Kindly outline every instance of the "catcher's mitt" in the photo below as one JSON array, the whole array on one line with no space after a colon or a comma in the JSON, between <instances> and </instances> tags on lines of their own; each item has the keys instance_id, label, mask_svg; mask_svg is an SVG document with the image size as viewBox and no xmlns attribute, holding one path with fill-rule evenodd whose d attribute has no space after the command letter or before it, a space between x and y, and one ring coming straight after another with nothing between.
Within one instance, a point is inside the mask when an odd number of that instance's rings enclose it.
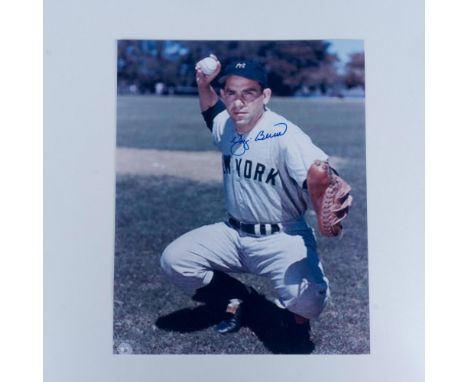
<instances>
[{"instance_id":1,"label":"catcher's mitt","mask_svg":"<svg viewBox=\"0 0 468 382\"><path fill-rule=\"evenodd\" d=\"M350 194L351 188L330 166L327 162L317 160L311 166L308 171L307 178L307 187L311 201L316 212L318 221L319 229L322 235L330 237L337 236L341 233L342 229L341 221L348 215L348 211L353 199Z\"/></svg>"}]
</instances>

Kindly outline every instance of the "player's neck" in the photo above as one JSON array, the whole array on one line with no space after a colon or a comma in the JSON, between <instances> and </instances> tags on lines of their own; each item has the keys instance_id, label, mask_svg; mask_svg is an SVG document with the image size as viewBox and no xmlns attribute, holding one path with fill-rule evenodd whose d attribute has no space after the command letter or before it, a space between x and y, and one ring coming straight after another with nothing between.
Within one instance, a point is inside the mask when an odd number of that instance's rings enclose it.
<instances>
[{"instance_id":1,"label":"player's neck","mask_svg":"<svg viewBox=\"0 0 468 382\"><path fill-rule=\"evenodd\" d=\"M242 135L248 134L255 126L257 124L255 124L251 126L236 126L236 130L237 134Z\"/></svg>"}]
</instances>

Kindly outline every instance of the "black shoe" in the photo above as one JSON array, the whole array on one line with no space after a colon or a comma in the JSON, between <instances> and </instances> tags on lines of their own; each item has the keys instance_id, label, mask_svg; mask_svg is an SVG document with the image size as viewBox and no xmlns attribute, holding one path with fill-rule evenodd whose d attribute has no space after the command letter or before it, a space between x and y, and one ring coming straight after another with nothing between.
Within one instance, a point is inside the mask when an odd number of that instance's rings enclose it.
<instances>
[{"instance_id":1,"label":"black shoe","mask_svg":"<svg viewBox=\"0 0 468 382\"><path fill-rule=\"evenodd\" d=\"M231 300L226 310L223 320L216 325L215 329L218 333L223 334L231 333L236 332L242 327L244 314L243 310L244 308L243 303L239 300Z\"/></svg>"}]
</instances>

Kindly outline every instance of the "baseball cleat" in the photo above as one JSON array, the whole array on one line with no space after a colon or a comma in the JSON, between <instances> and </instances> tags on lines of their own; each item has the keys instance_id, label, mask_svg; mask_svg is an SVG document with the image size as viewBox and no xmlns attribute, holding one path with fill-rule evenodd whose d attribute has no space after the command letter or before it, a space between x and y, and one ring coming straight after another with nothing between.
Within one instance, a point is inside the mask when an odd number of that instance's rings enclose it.
<instances>
[{"instance_id":1,"label":"baseball cleat","mask_svg":"<svg viewBox=\"0 0 468 382\"><path fill-rule=\"evenodd\" d=\"M223 320L216 325L215 329L218 333L223 334L231 333L236 332L241 328L243 321L243 308L242 301L237 299L232 299L227 306Z\"/></svg>"}]
</instances>

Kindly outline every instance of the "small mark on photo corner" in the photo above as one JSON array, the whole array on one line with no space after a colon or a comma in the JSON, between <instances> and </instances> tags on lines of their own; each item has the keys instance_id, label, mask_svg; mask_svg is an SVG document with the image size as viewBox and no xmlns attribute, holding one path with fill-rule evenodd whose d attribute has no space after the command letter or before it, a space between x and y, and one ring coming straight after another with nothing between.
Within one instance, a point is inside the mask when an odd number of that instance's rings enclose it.
<instances>
[{"instance_id":1,"label":"small mark on photo corner","mask_svg":"<svg viewBox=\"0 0 468 382\"><path fill-rule=\"evenodd\" d=\"M133 350L131 346L131 345L126 342L122 342L117 346L117 350L118 354L132 354Z\"/></svg>"}]
</instances>

